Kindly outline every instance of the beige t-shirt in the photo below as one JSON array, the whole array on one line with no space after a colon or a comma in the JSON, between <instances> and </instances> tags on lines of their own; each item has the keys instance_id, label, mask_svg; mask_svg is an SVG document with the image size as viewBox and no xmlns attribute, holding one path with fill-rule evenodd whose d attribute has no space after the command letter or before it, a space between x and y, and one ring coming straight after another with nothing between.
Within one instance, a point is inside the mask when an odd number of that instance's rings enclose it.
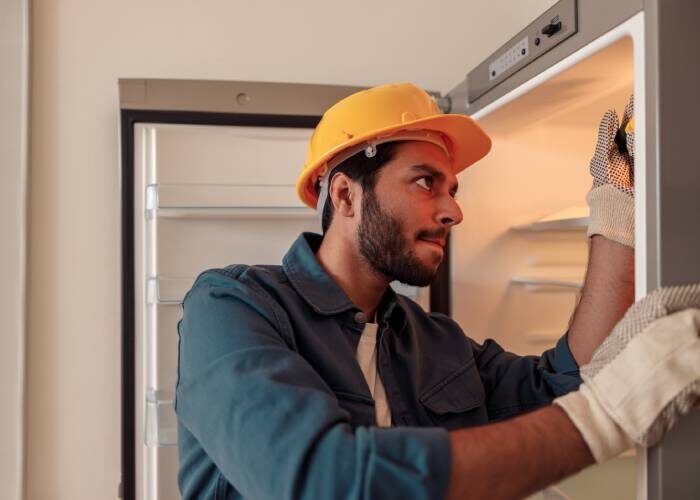
<instances>
[{"instance_id":1,"label":"beige t-shirt","mask_svg":"<svg viewBox=\"0 0 700 500\"><path fill-rule=\"evenodd\" d=\"M377 425L381 427L391 427L391 416L386 397L385 390L377 370L377 357L376 355L377 349L376 345L378 328L378 323L366 323L357 347L356 358L362 371L375 402Z\"/></svg>"}]
</instances>

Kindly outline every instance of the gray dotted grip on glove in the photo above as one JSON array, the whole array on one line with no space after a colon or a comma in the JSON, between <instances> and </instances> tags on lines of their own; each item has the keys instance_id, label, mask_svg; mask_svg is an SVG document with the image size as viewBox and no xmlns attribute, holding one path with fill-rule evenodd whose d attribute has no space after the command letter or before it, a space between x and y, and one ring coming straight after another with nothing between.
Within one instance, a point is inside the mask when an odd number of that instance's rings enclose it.
<instances>
[{"instance_id":1,"label":"gray dotted grip on glove","mask_svg":"<svg viewBox=\"0 0 700 500\"><path fill-rule=\"evenodd\" d=\"M593 178L593 188L609 184L631 197L634 197L634 159L633 155L634 145L634 133L626 135L627 149L630 153L621 153L615 141L615 137L620 127L620 122L615 110L607 110L599 125L598 139L594 155L590 162L590 171ZM633 110L633 101L631 97L623 116L623 123L627 123L632 116Z\"/></svg>"},{"instance_id":2,"label":"gray dotted grip on glove","mask_svg":"<svg viewBox=\"0 0 700 500\"><path fill-rule=\"evenodd\" d=\"M588 236L599 234L619 243L632 247L634 246L634 131L630 131L625 137L627 153L621 152L615 140L621 124L615 110L608 110L600 121L595 152L590 161L589 167L593 180L593 186L587 197L590 210L590 220L588 230ZM633 96L631 96L623 114L622 123L627 124L633 117Z\"/></svg>"},{"instance_id":3,"label":"gray dotted grip on glove","mask_svg":"<svg viewBox=\"0 0 700 500\"><path fill-rule=\"evenodd\" d=\"M700 284L659 288L632 306L606 339L596 351L590 363L581 368L581 374L584 381L590 380L594 377L622 352L630 341L637 335L658 319L689 308L700 308ZM679 415L683 415L700 403L700 380L697 380L683 390L662 410L645 435L638 439L639 444L650 446L658 442L662 435L672 427Z\"/></svg>"}]
</instances>

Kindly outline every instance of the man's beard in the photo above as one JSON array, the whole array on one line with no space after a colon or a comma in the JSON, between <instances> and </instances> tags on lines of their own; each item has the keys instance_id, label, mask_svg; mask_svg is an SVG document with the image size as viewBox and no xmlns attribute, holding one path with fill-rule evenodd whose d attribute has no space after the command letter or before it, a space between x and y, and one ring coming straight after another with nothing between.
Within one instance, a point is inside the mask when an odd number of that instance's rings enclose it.
<instances>
[{"instance_id":1,"label":"man's beard","mask_svg":"<svg viewBox=\"0 0 700 500\"><path fill-rule=\"evenodd\" d=\"M426 286L431 283L437 271L437 267L433 268L422 263L418 258L405 237L402 222L382 210L374 193L368 190L362 200L362 215L358 230L359 250L361 255L374 271L390 279L414 286ZM415 238L426 237L446 237L447 230L430 231L426 230L418 233Z\"/></svg>"}]
</instances>

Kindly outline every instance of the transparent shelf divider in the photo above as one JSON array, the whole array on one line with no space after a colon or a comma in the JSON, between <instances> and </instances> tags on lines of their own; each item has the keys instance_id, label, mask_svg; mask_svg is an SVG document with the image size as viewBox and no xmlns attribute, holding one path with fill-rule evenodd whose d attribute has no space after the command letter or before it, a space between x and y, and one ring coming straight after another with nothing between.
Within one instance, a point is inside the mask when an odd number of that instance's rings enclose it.
<instances>
[{"instance_id":1,"label":"transparent shelf divider","mask_svg":"<svg viewBox=\"0 0 700 500\"><path fill-rule=\"evenodd\" d=\"M396 293L409 297L413 299L417 298L420 292L420 287L413 286L402 283L398 281L392 281L390 284L392 288Z\"/></svg>"},{"instance_id":2,"label":"transparent shelf divider","mask_svg":"<svg viewBox=\"0 0 700 500\"><path fill-rule=\"evenodd\" d=\"M565 330L561 331L533 331L525 333L525 337L526 341L530 344L543 345L554 345L563 334Z\"/></svg>"},{"instance_id":3,"label":"transparent shelf divider","mask_svg":"<svg viewBox=\"0 0 700 500\"><path fill-rule=\"evenodd\" d=\"M180 278L176 277L155 276L148 279L146 286L146 295L148 304L166 305L178 305L182 303L185 295L191 287L194 281L193 277Z\"/></svg>"},{"instance_id":4,"label":"transparent shelf divider","mask_svg":"<svg viewBox=\"0 0 700 500\"><path fill-rule=\"evenodd\" d=\"M307 207L298 199L294 185L252 184L233 185L229 184L154 184L147 186L145 195L146 203L146 214L148 218L212 218L217 219L286 218L299 219L316 217L315 212Z\"/></svg>"},{"instance_id":5,"label":"transparent shelf divider","mask_svg":"<svg viewBox=\"0 0 700 500\"><path fill-rule=\"evenodd\" d=\"M149 447L168 447L177 445L177 422L174 407L174 396L173 391L149 389L146 393L146 415L145 444Z\"/></svg>"},{"instance_id":6,"label":"transparent shelf divider","mask_svg":"<svg viewBox=\"0 0 700 500\"><path fill-rule=\"evenodd\" d=\"M517 225L512 227L513 231L526 232L563 231L586 231L589 221L589 211L588 207L578 206L565 209L528 224Z\"/></svg>"},{"instance_id":7,"label":"transparent shelf divider","mask_svg":"<svg viewBox=\"0 0 700 500\"><path fill-rule=\"evenodd\" d=\"M541 492L542 498L548 500L570 500L570 497L563 491L559 487L555 486L550 486L545 488Z\"/></svg>"},{"instance_id":8,"label":"transparent shelf divider","mask_svg":"<svg viewBox=\"0 0 700 500\"><path fill-rule=\"evenodd\" d=\"M528 291L539 291L551 289L570 290L577 290L582 288L582 280L575 278L548 278L521 276L515 276L511 278L511 283L514 285L523 286Z\"/></svg>"}]
</instances>

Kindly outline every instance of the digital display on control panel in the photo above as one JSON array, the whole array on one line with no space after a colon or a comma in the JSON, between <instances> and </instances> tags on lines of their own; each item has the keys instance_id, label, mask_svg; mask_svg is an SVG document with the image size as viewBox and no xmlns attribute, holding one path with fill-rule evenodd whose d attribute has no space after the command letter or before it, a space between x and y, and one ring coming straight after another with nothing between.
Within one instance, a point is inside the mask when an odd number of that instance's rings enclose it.
<instances>
[{"instance_id":1,"label":"digital display on control panel","mask_svg":"<svg viewBox=\"0 0 700 500\"><path fill-rule=\"evenodd\" d=\"M499 77L503 73L520 62L522 60L526 58L529 52L528 37L526 36L514 45L489 65L489 80L491 81Z\"/></svg>"}]
</instances>

